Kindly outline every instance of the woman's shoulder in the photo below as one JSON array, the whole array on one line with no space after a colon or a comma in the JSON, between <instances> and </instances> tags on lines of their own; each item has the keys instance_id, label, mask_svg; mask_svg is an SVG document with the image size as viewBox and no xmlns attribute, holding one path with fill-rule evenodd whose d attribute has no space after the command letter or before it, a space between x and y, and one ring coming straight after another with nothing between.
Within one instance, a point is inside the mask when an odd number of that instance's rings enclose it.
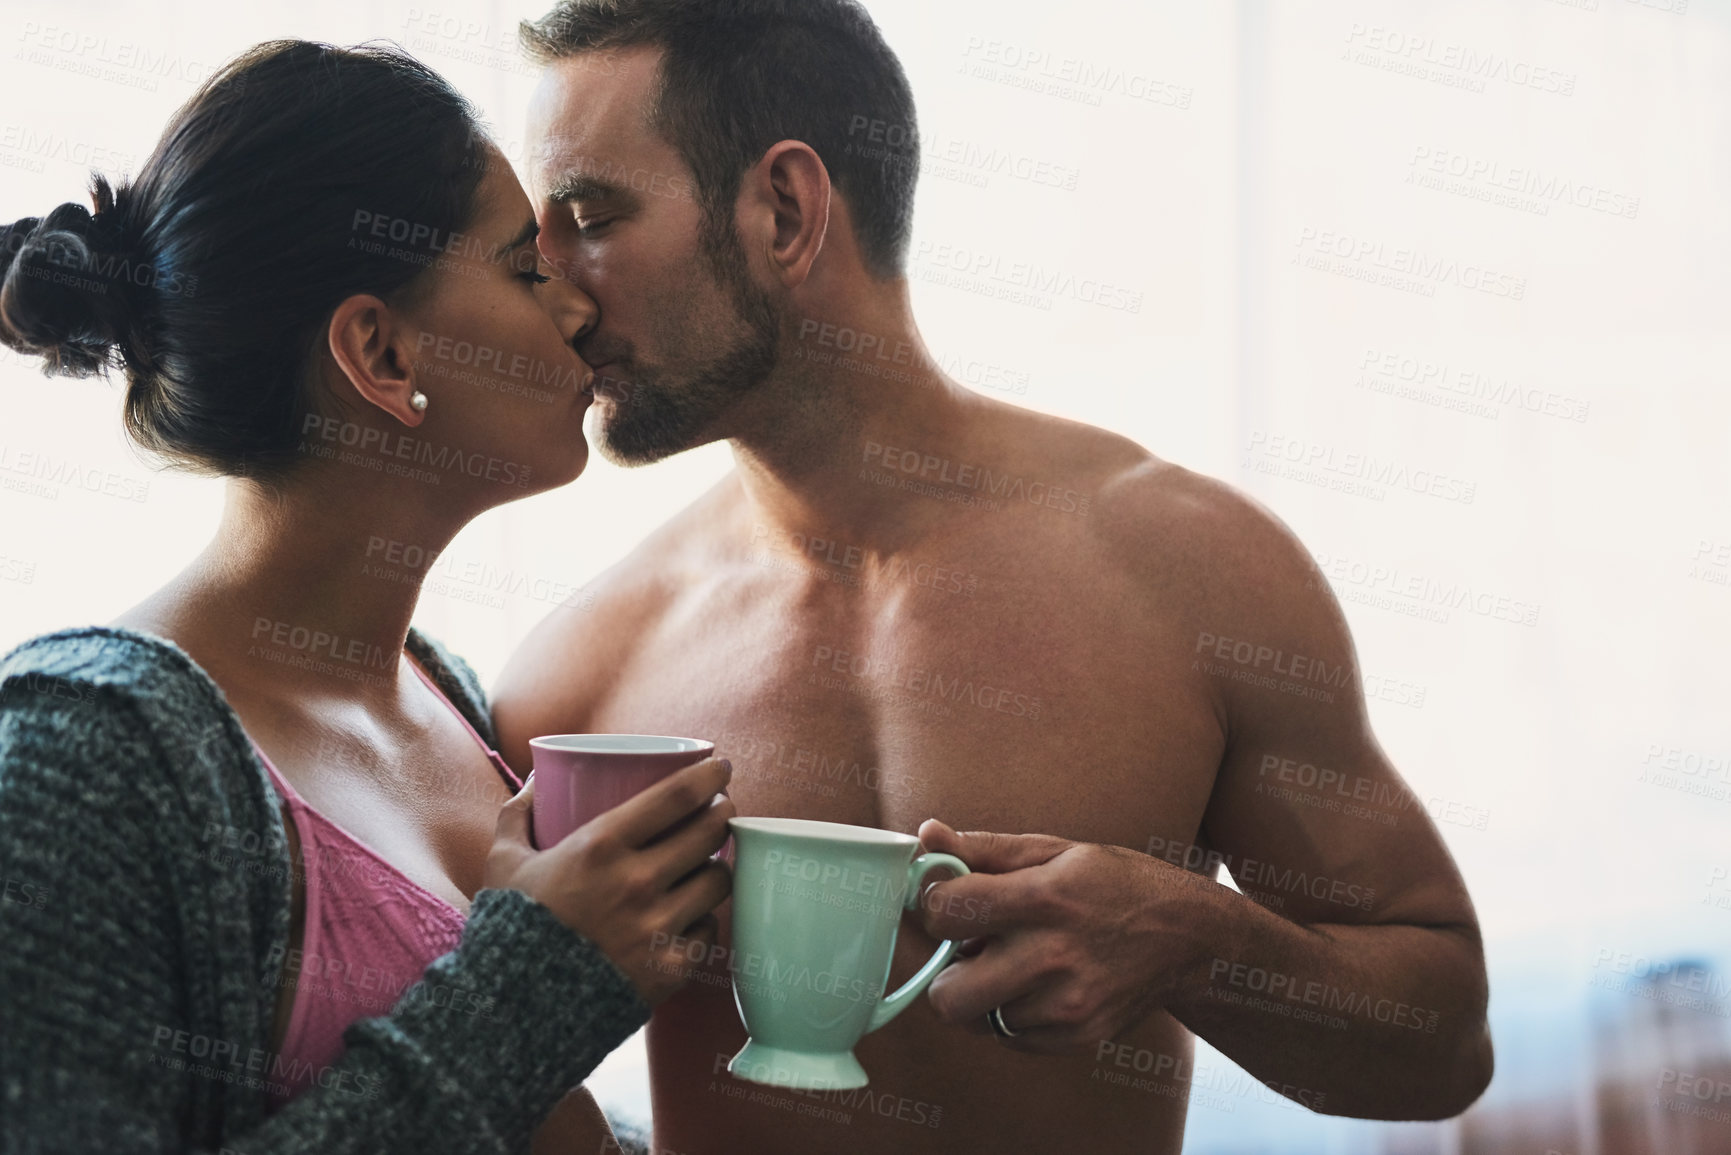
<instances>
[{"instance_id":1,"label":"woman's shoulder","mask_svg":"<svg viewBox=\"0 0 1731 1155\"><path fill-rule=\"evenodd\" d=\"M8 709L43 710L58 702L104 702L137 710L146 721L168 720L180 728L190 721L214 722L231 713L220 689L183 649L166 638L111 626L86 626L55 631L26 640L0 658L0 699Z\"/></svg>"},{"instance_id":2,"label":"woman's shoulder","mask_svg":"<svg viewBox=\"0 0 1731 1155\"><path fill-rule=\"evenodd\" d=\"M180 764L195 763L208 772L212 762L246 761L250 743L220 686L180 646L162 636L114 626L87 626L56 631L24 641L0 659L0 714L45 717L64 714L68 707L91 707L73 720L88 738L122 729L153 733L179 756L171 760ZM496 744L485 693L471 666L442 643L412 628L405 647L489 745Z\"/></svg>"},{"instance_id":3,"label":"woman's shoulder","mask_svg":"<svg viewBox=\"0 0 1731 1155\"><path fill-rule=\"evenodd\" d=\"M184 649L168 638L132 629L110 626L86 626L59 630L27 639L0 658L0 703L11 709L50 709L55 702L92 702L102 699L139 708L148 719L165 718L182 722L197 716L207 724L229 721L234 716L221 689ZM492 740L486 695L475 672L466 661L436 639L412 627L405 646L431 678L487 739ZM232 737L244 746L244 735L237 722Z\"/></svg>"},{"instance_id":4,"label":"woman's shoulder","mask_svg":"<svg viewBox=\"0 0 1731 1155\"><path fill-rule=\"evenodd\" d=\"M106 626L86 626L64 629L30 638L0 657L0 678L37 676L66 678L95 686L134 687L144 690L165 677L172 681L196 679L202 673L182 649L169 640L132 630Z\"/></svg>"},{"instance_id":5,"label":"woman's shoulder","mask_svg":"<svg viewBox=\"0 0 1731 1155\"><path fill-rule=\"evenodd\" d=\"M85 844L93 823L105 829L110 854L171 861L189 894L199 887L233 893L232 876L199 859L214 836L249 839L263 867L272 868L255 887L262 896L251 916L274 919L286 935L288 843L276 815L274 791L226 697L202 667L171 640L134 630L94 625L32 637L0 658L0 835L28 827L42 843L31 852L52 857ZM62 821L72 811L85 816L83 824ZM260 915L280 896L282 911Z\"/></svg>"},{"instance_id":6,"label":"woman's shoulder","mask_svg":"<svg viewBox=\"0 0 1731 1155\"><path fill-rule=\"evenodd\" d=\"M248 746L243 728L215 681L171 640L133 630L104 626L88 626L57 631L29 639L0 658L0 754L28 752L34 761L77 760L82 775L99 776L107 770L134 778L152 764L180 778L201 777L220 789L246 761ZM133 755L122 765L91 760L106 746L127 748Z\"/></svg>"}]
</instances>

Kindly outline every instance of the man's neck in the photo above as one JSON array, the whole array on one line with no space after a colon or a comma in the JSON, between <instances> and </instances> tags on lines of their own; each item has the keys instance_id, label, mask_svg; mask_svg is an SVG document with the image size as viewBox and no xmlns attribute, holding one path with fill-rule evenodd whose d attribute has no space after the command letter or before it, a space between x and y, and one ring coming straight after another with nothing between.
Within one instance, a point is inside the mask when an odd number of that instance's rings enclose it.
<instances>
[{"instance_id":1,"label":"man's neck","mask_svg":"<svg viewBox=\"0 0 1731 1155\"><path fill-rule=\"evenodd\" d=\"M772 533L842 541L889 555L909 547L950 514L941 503L912 502L907 493L872 480L883 472L888 454L896 461L953 456L978 418L982 402L945 376L923 342L908 307L905 281L858 307L813 310L787 318L779 368L732 416L730 439L755 526Z\"/></svg>"}]
</instances>

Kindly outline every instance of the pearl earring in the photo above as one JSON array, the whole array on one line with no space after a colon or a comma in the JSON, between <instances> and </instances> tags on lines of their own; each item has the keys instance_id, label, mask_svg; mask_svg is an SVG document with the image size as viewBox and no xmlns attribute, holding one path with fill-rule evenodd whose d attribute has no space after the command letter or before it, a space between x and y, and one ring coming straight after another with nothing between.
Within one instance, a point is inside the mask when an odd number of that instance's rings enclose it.
<instances>
[{"instance_id":1,"label":"pearl earring","mask_svg":"<svg viewBox=\"0 0 1731 1155\"><path fill-rule=\"evenodd\" d=\"M425 412L428 406L429 399L423 392L416 390L412 394L409 400L410 406L418 412Z\"/></svg>"}]
</instances>

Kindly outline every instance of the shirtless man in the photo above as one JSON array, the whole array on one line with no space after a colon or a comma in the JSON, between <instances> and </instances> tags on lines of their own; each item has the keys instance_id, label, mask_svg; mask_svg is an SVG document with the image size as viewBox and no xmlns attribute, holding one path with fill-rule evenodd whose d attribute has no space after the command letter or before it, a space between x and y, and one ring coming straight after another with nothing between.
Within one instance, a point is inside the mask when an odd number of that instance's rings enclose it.
<instances>
[{"instance_id":1,"label":"shirtless man","mask_svg":"<svg viewBox=\"0 0 1731 1155\"><path fill-rule=\"evenodd\" d=\"M738 813L822 819L918 833L983 872L935 884L903 924L890 982L897 985L947 936L971 942L916 1005L855 1049L872 1082L857 1092L762 1094L724 1073L744 1039L724 964L658 1009L649 1030L655 1150L690 1155L733 1152L1179 1151L1198 1033L1288 1100L1329 1114L1427 1120L1459 1113L1481 1093L1492 1071L1482 951L1469 895L1436 830L1371 735L1346 621L1304 546L1266 509L1115 434L986 399L946 379L919 338L904 273L918 144L902 70L866 15L848 0L569 0L524 34L545 69L530 115L543 254L597 301L601 318L579 347L600 378L598 443L616 462L644 463L725 438L738 468L594 583L588 612L558 611L534 632L501 678L495 710L505 755L526 770L528 738L548 732L643 732L710 737L732 760ZM1214 881L1223 866L1244 893Z\"/></svg>"}]
</instances>

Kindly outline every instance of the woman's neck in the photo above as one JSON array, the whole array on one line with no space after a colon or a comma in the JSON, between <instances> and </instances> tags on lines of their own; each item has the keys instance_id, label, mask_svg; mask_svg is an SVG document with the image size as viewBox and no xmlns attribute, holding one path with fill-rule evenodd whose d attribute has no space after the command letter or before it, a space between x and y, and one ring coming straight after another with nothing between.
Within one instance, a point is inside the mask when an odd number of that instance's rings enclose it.
<instances>
[{"instance_id":1,"label":"woman's neck","mask_svg":"<svg viewBox=\"0 0 1731 1155\"><path fill-rule=\"evenodd\" d=\"M433 501L416 501L393 485L340 484L347 479L337 477L324 484L309 479L277 492L243 480L230 481L219 530L205 551L153 601L140 608L145 618L170 619L183 639L246 681L289 682L319 695L364 699L395 696L402 671L402 652L423 582L431 566L468 519L439 514Z\"/></svg>"}]
</instances>

